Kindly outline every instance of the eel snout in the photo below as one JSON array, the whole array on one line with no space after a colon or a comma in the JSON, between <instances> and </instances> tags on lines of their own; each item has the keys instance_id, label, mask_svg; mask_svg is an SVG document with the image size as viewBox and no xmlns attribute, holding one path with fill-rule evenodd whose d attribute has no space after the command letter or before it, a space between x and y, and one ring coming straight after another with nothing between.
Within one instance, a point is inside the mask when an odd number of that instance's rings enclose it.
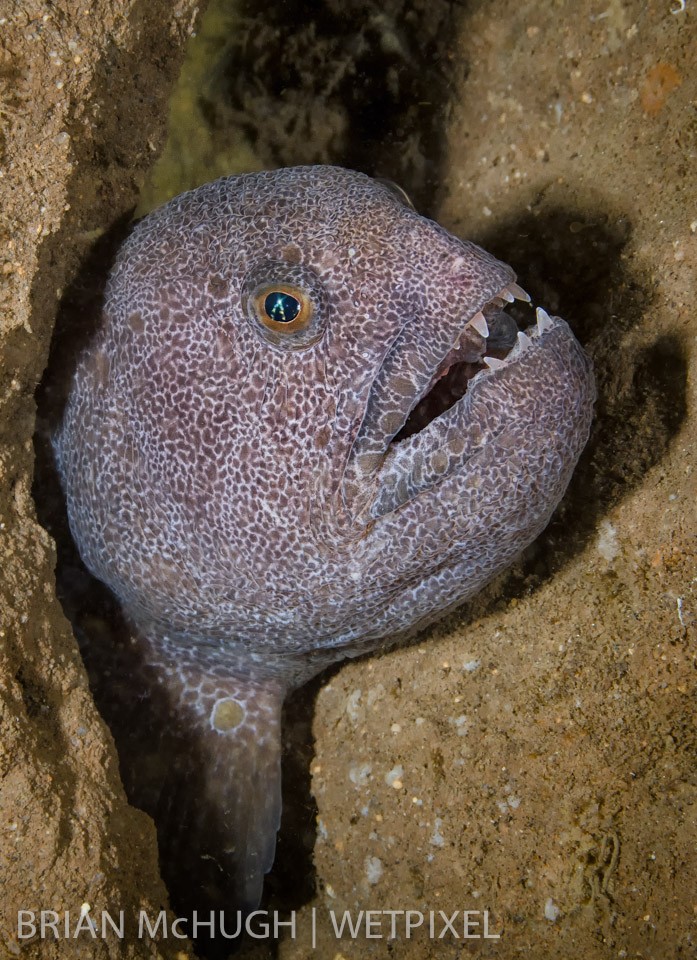
<instances>
[{"instance_id":1,"label":"eel snout","mask_svg":"<svg viewBox=\"0 0 697 960\"><path fill-rule=\"evenodd\" d=\"M493 449L507 435L528 438L544 421L547 429L563 443L585 442L594 395L590 363L567 324L560 317L551 318L543 308L536 309L536 322L521 332L512 317L502 311L499 296L468 322L457 345L443 360L425 394L419 398L401 430L391 442L377 474L380 487L370 510L373 520L395 510L456 472L466 471L468 463L488 445ZM510 463L519 462L521 474L527 469L523 443L517 457L512 449ZM567 390L567 381L579 383L579 391ZM515 285L521 300L527 295Z\"/></svg>"}]
</instances>

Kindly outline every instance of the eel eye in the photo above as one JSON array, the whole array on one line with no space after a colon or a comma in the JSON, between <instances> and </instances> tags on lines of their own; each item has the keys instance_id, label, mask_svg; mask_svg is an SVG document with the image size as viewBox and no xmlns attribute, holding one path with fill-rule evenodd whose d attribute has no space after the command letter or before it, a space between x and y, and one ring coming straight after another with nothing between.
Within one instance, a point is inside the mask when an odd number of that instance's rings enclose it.
<instances>
[{"instance_id":1,"label":"eel eye","mask_svg":"<svg viewBox=\"0 0 697 960\"><path fill-rule=\"evenodd\" d=\"M292 285L267 285L256 292L252 301L254 310L258 318L263 325L272 331L283 334L297 333L306 329L312 319L313 309L311 299L300 289Z\"/></svg>"},{"instance_id":2,"label":"eel eye","mask_svg":"<svg viewBox=\"0 0 697 960\"><path fill-rule=\"evenodd\" d=\"M267 318L277 323L291 323L301 311L301 302L288 293L276 291L267 295L264 301L264 311Z\"/></svg>"}]
</instances>

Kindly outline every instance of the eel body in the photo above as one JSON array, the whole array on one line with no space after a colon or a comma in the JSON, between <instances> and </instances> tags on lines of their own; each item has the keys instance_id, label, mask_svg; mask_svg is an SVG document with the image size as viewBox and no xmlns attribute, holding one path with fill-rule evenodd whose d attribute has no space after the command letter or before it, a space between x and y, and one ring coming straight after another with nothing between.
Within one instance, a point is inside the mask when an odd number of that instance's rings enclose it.
<instances>
[{"instance_id":1,"label":"eel body","mask_svg":"<svg viewBox=\"0 0 697 960\"><path fill-rule=\"evenodd\" d=\"M390 186L342 168L316 166L224 178L176 198L139 223L121 250L108 283L100 328L79 362L54 448L74 538L87 567L115 593L127 618L152 695L164 698L168 751L162 789L152 801L166 877L202 877L200 904L252 909L259 901L265 872L271 868L280 813L280 715L284 697L330 663L404 640L477 592L541 532L562 496L589 433L594 395L591 363L565 322L538 309L536 322L520 332L506 309L514 299L528 300L509 267L418 214Z\"/></svg>"}]
</instances>

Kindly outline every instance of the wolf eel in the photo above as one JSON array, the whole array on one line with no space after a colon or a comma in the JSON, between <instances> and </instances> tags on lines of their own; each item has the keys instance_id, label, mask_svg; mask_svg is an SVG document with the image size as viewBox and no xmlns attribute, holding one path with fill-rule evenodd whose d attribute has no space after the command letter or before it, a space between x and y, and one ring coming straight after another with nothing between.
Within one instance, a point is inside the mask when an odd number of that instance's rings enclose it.
<instances>
[{"instance_id":1,"label":"wolf eel","mask_svg":"<svg viewBox=\"0 0 697 960\"><path fill-rule=\"evenodd\" d=\"M515 299L529 300L509 267L415 212L397 189L358 173L328 165L226 177L177 197L139 222L120 251L107 287L100 328L78 363L61 425L52 439L74 539L86 565L118 597L155 689L167 695L169 727L187 731L178 754L167 758L168 773L155 808L164 863L172 874L197 877L204 862L212 863L200 903L252 908L259 902L265 872L272 866L280 817L280 716L284 697L329 664L403 641L477 592L539 534L562 496L589 432L594 396L592 365L566 323L538 308L536 322L522 333L504 308ZM204 772L193 785L192 766Z\"/></svg>"}]
</instances>

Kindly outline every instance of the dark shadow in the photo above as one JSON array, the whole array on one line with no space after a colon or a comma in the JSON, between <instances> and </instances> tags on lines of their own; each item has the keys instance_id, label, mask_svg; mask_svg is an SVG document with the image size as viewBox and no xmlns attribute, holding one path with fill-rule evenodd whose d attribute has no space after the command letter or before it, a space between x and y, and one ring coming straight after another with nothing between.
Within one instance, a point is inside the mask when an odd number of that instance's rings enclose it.
<instances>
[{"instance_id":1,"label":"dark shadow","mask_svg":"<svg viewBox=\"0 0 697 960\"><path fill-rule=\"evenodd\" d=\"M417 5L405 0L348 0L288 0L273 4L244 0L240 7L241 19L223 50L200 97L201 108L222 147L243 132L263 166L274 167L310 163L335 163L401 184L421 211L428 213L435 208L445 144L443 134L454 92L467 67L452 54L463 7L448 0Z\"/></svg>"},{"instance_id":2,"label":"dark shadow","mask_svg":"<svg viewBox=\"0 0 697 960\"><path fill-rule=\"evenodd\" d=\"M315 877L313 863L313 854L315 841L317 806L311 791L311 764L314 754L312 726L316 698L328 675L326 671L289 696L284 706L283 717L283 805L282 820L273 872L268 876L267 889L271 902L280 904L286 909L298 909L312 898L315 892Z\"/></svg>"},{"instance_id":3,"label":"dark shadow","mask_svg":"<svg viewBox=\"0 0 697 960\"><path fill-rule=\"evenodd\" d=\"M105 283L119 248L125 240L133 226L130 213L116 219L94 243L84 256L77 275L69 285L59 304L53 336L51 342L47 369L36 393L40 428L48 435L59 423L69 392L73 376L80 354L98 328L101 314Z\"/></svg>"}]
</instances>

